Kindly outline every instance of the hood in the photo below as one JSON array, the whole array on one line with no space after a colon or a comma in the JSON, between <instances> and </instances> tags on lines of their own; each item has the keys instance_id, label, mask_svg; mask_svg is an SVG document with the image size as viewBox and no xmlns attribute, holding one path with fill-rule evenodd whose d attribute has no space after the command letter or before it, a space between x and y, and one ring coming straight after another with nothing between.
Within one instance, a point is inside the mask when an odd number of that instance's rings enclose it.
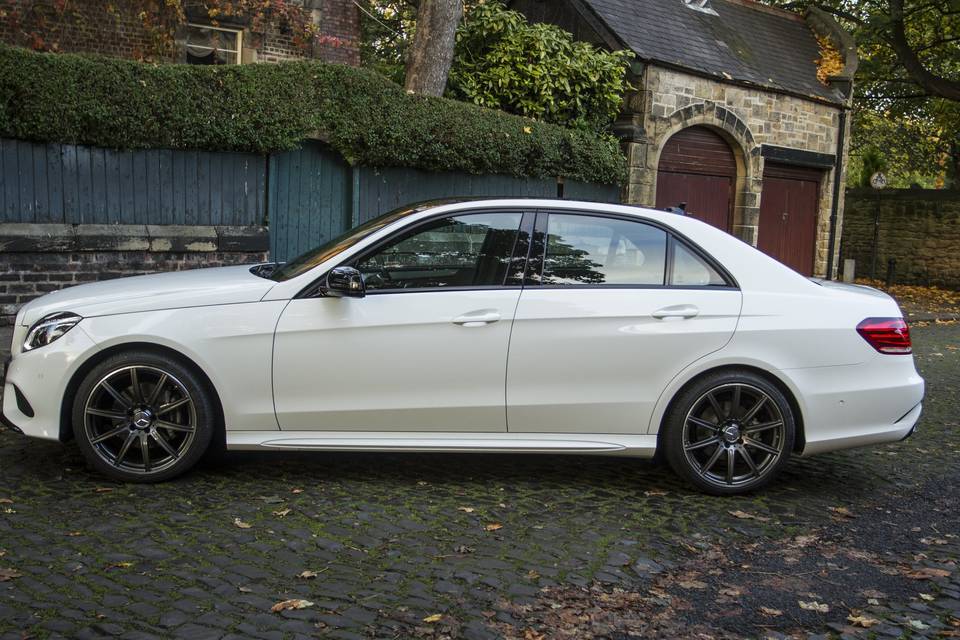
<instances>
[{"instance_id":1,"label":"hood","mask_svg":"<svg viewBox=\"0 0 960 640\"><path fill-rule=\"evenodd\" d=\"M18 316L21 324L29 326L46 315L56 312L70 312L86 317L190 307L257 302L274 286L275 282L254 275L248 266L209 268L122 278L70 287L42 296L25 305Z\"/></svg>"}]
</instances>

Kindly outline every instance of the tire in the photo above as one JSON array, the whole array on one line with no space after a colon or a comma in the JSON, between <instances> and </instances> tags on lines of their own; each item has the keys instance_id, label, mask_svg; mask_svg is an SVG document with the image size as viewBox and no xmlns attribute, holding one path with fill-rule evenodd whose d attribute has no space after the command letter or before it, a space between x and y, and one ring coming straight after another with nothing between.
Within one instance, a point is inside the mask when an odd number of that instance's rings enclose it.
<instances>
[{"instance_id":1,"label":"tire","mask_svg":"<svg viewBox=\"0 0 960 640\"><path fill-rule=\"evenodd\" d=\"M161 482L178 476L192 468L208 449L219 424L212 394L203 378L178 359L148 351L130 351L111 356L94 367L80 384L74 399L71 413L73 430L78 446L89 464L102 474L114 480L139 483Z\"/></svg>"},{"instance_id":2,"label":"tire","mask_svg":"<svg viewBox=\"0 0 960 640\"><path fill-rule=\"evenodd\" d=\"M796 424L791 405L782 391L763 376L744 370L729 370L703 376L681 391L673 401L664 422L661 442L668 462L675 473L701 491L714 495L735 495L757 490L772 481L787 463L794 446Z\"/></svg>"}]
</instances>

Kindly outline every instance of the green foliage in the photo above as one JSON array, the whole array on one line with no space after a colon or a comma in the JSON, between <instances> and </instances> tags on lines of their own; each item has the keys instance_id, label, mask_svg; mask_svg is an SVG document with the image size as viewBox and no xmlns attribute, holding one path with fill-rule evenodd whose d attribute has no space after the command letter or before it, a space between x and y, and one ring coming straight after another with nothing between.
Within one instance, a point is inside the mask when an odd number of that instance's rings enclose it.
<instances>
[{"instance_id":1,"label":"green foliage","mask_svg":"<svg viewBox=\"0 0 960 640\"><path fill-rule=\"evenodd\" d=\"M318 135L353 163L375 166L405 166L437 171L456 170L479 174L498 173L526 177L564 176L572 179L609 184L624 181L625 162L615 139L538 122L447 99L408 95L398 86L373 72L313 61L233 66L154 65L103 57L36 53L12 47L0 47L0 136L38 141L75 143L117 148L179 148L265 152L295 148L306 136Z\"/></svg>"},{"instance_id":2,"label":"green foliage","mask_svg":"<svg viewBox=\"0 0 960 640\"><path fill-rule=\"evenodd\" d=\"M609 52L575 40L571 34L551 24L530 24L520 12L508 10L500 2L492 1L477 5L467 12L458 31L455 58L450 76L450 89L453 96L487 107L500 109L535 119L570 127L600 131L607 130L619 112L627 86L625 77L632 51Z\"/></svg>"},{"instance_id":3,"label":"green foliage","mask_svg":"<svg viewBox=\"0 0 960 640\"><path fill-rule=\"evenodd\" d=\"M893 47L893 24L890 0L763 0L768 3L799 10L812 4L830 12L856 39L860 61L855 80L854 123L848 184L856 184L859 174L855 169L863 162L862 154L871 147L882 149L887 162L888 177L892 186L960 186L960 103L935 94L916 79ZM905 37L925 70L949 82L960 82L960 2L956 0L903 0Z\"/></svg>"}]
</instances>

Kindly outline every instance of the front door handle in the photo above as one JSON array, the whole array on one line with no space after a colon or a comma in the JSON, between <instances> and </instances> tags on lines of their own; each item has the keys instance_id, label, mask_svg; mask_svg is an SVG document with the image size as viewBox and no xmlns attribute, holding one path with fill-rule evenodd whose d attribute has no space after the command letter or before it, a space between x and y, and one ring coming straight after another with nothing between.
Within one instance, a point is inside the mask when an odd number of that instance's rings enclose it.
<instances>
[{"instance_id":1,"label":"front door handle","mask_svg":"<svg viewBox=\"0 0 960 640\"><path fill-rule=\"evenodd\" d=\"M500 320L501 316L498 312L489 310L468 313L454 318L452 323L466 327L481 326L494 323Z\"/></svg>"},{"instance_id":2,"label":"front door handle","mask_svg":"<svg viewBox=\"0 0 960 640\"><path fill-rule=\"evenodd\" d=\"M662 308L655 311L651 314L654 318L660 319L673 318L682 318L686 319L696 317L699 313L699 308L691 304L683 304L679 305L675 305Z\"/></svg>"}]
</instances>

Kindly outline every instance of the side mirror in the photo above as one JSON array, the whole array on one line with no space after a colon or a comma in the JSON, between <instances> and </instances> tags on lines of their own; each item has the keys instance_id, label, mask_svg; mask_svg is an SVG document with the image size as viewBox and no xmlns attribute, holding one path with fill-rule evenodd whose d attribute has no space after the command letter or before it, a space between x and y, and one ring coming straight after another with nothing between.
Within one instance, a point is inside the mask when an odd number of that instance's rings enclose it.
<instances>
[{"instance_id":1,"label":"side mirror","mask_svg":"<svg viewBox=\"0 0 960 640\"><path fill-rule=\"evenodd\" d=\"M326 295L333 297L350 297L361 298L365 296L365 286L362 274L356 268L349 266L340 266L333 269L327 274L325 286L323 288Z\"/></svg>"}]
</instances>

